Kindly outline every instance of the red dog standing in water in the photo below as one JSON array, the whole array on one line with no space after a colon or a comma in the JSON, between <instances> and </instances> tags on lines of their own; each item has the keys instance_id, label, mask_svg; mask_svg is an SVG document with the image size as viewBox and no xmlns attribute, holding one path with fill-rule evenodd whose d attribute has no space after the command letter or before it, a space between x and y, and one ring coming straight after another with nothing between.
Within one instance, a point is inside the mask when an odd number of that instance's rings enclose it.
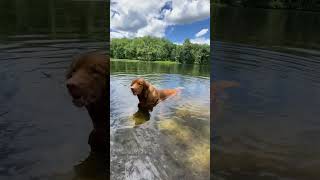
<instances>
[{"instance_id":1,"label":"red dog standing in water","mask_svg":"<svg viewBox=\"0 0 320 180\"><path fill-rule=\"evenodd\" d=\"M150 111L152 111L154 106L156 106L159 102L164 100L168 98L169 96L173 96L177 94L180 90L178 89L166 89L160 90L156 89L153 85L142 78L138 78L138 79L133 80L131 84L131 89L132 93L138 97L139 101L138 107Z\"/></svg>"},{"instance_id":2,"label":"red dog standing in water","mask_svg":"<svg viewBox=\"0 0 320 180\"><path fill-rule=\"evenodd\" d=\"M95 152L96 151L107 152L108 148L107 147L108 142L107 139L107 120L109 116L108 112L109 106L108 100L109 96L108 90L109 88L109 83L107 83L107 78L109 74L109 58L101 52L93 52L85 53L75 58L68 70L66 74L66 84L68 91L72 98L73 104L78 107L86 107L87 110L91 118L93 125L93 129L89 137L89 143L91 147L91 151Z\"/></svg>"}]
</instances>

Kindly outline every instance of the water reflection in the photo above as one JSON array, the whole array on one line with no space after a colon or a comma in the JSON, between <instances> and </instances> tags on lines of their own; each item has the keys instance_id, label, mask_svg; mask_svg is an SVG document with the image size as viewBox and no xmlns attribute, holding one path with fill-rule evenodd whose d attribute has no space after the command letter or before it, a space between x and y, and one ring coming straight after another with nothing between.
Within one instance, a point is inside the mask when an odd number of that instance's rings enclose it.
<instances>
[{"instance_id":1,"label":"water reflection","mask_svg":"<svg viewBox=\"0 0 320 180\"><path fill-rule=\"evenodd\" d=\"M108 167L109 162L108 157L110 156L104 153L93 153L91 152L87 158L80 163L74 166L75 175L74 180L78 179L82 179L86 178L87 179L104 180L109 179L109 173L108 169L105 168Z\"/></svg>"},{"instance_id":2,"label":"water reflection","mask_svg":"<svg viewBox=\"0 0 320 180\"><path fill-rule=\"evenodd\" d=\"M138 75L151 74L155 72L160 73L181 74L195 76L203 76L208 77L210 74L210 67L208 66L199 65L177 64L168 64L158 63L139 61L141 62L134 62L136 61L131 62L130 60L126 61L113 60L111 64L111 73L116 73L118 74L123 73L136 74Z\"/></svg>"},{"instance_id":3,"label":"water reflection","mask_svg":"<svg viewBox=\"0 0 320 180\"><path fill-rule=\"evenodd\" d=\"M213 137L214 146L213 151L213 179L254 179L258 180L269 179L318 179L319 175L318 168L320 164L319 158L320 146L316 139L320 138L319 129L320 124L317 119L320 115L318 110L320 99L320 62L320 39L316 32L320 31L319 20L319 12L315 12L237 8L228 7L211 9L215 17L214 28L215 40L212 44L212 65L215 79L225 79L238 82L242 85L237 88L226 89L225 91L230 98L224 98L218 97L219 104L214 114Z\"/></svg>"},{"instance_id":4,"label":"water reflection","mask_svg":"<svg viewBox=\"0 0 320 180\"><path fill-rule=\"evenodd\" d=\"M223 7L218 7L212 6L211 11L213 16L211 25L214 32L214 39L220 41L257 45L268 48L287 47L292 47L310 49L320 49L320 36L316 33L320 31L320 12L314 12L291 10L275 10L256 8L245 8Z\"/></svg>"},{"instance_id":5,"label":"water reflection","mask_svg":"<svg viewBox=\"0 0 320 180\"><path fill-rule=\"evenodd\" d=\"M109 39L105 36L108 30L106 27L108 27L109 13L107 6L107 2L103 1L81 1L59 0L38 1L28 0L17 0L13 1L9 0L4 0L0 2L0 24L1 26L0 33L4 39L8 35L14 38L24 38L31 37L27 34L37 35L38 38L49 37L53 38L66 37L87 37L103 39Z\"/></svg>"},{"instance_id":6,"label":"water reflection","mask_svg":"<svg viewBox=\"0 0 320 180\"><path fill-rule=\"evenodd\" d=\"M150 114L148 109L138 108L138 111L137 112L133 114L133 120L135 121L135 125L139 125L144 123L150 120Z\"/></svg>"},{"instance_id":7,"label":"water reflection","mask_svg":"<svg viewBox=\"0 0 320 180\"><path fill-rule=\"evenodd\" d=\"M240 87L225 90L231 98L220 99L218 110L215 115L213 130L214 136L214 146L213 171L214 178L229 179L315 179L320 175L317 171L320 146L315 140L319 135L317 128L319 124L316 119L320 115L317 109L320 101L319 88L319 57L313 54L303 55L298 52L292 53L275 51L231 43L216 42L214 52L215 73L217 77L240 82Z\"/></svg>"},{"instance_id":8,"label":"water reflection","mask_svg":"<svg viewBox=\"0 0 320 180\"><path fill-rule=\"evenodd\" d=\"M105 33L109 18L105 18L108 12L104 1L80 1L58 0L41 1L25 0L20 1L2 0L0 4L0 121L0 179L10 179L14 180L27 179L84 179L85 174L90 174L91 179L98 179L102 172L91 172L90 168L105 166L100 160L103 156L92 155L74 170L74 166L82 159L88 156L89 148L87 141L91 129L90 118L85 110L74 108L69 97L65 85L65 71L70 64L73 56L94 49L108 50Z\"/></svg>"}]
</instances>

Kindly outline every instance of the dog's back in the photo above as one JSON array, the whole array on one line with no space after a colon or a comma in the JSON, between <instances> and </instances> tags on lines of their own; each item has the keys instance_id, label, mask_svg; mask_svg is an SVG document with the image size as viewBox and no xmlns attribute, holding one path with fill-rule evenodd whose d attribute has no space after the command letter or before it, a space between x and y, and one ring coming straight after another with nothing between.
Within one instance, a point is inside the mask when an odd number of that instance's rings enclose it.
<instances>
[{"instance_id":1,"label":"dog's back","mask_svg":"<svg viewBox=\"0 0 320 180\"><path fill-rule=\"evenodd\" d=\"M181 93L181 89L175 88L177 89L166 89L158 90L160 96L160 100L162 101L166 99L171 96L173 96L179 93L180 91Z\"/></svg>"}]
</instances>

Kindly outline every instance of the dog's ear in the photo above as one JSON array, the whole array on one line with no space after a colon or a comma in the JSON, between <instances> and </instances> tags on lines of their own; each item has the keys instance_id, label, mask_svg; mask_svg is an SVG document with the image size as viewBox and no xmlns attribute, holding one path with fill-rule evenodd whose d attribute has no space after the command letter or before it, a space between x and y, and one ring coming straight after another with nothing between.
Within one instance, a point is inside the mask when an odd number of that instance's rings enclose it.
<instances>
[{"instance_id":1,"label":"dog's ear","mask_svg":"<svg viewBox=\"0 0 320 180\"><path fill-rule=\"evenodd\" d=\"M99 59L98 63L91 64L93 65L90 67L92 72L103 75L108 75L109 73L109 60L107 56L101 54L98 54L97 53L96 58L100 58Z\"/></svg>"},{"instance_id":2,"label":"dog's ear","mask_svg":"<svg viewBox=\"0 0 320 180\"><path fill-rule=\"evenodd\" d=\"M137 79L133 79L130 86L134 85L136 83Z\"/></svg>"},{"instance_id":3,"label":"dog's ear","mask_svg":"<svg viewBox=\"0 0 320 180\"><path fill-rule=\"evenodd\" d=\"M90 70L94 73L100 74L103 75L107 75L107 66L104 64L100 63L98 64L92 64L92 67L91 65Z\"/></svg>"},{"instance_id":4,"label":"dog's ear","mask_svg":"<svg viewBox=\"0 0 320 180\"><path fill-rule=\"evenodd\" d=\"M74 72L76 68L76 66L80 58L80 56L76 56L72 58L72 62L68 68L65 75L65 78L68 79L72 77L72 75Z\"/></svg>"}]
</instances>

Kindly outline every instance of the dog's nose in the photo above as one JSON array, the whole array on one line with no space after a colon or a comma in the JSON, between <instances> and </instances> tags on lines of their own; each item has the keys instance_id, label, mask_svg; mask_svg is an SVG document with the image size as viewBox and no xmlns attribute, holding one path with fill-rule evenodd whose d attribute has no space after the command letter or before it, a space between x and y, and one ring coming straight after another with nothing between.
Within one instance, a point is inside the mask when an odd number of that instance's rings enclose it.
<instances>
[{"instance_id":1,"label":"dog's nose","mask_svg":"<svg viewBox=\"0 0 320 180\"><path fill-rule=\"evenodd\" d=\"M72 83L68 82L66 83L66 87L70 90L74 88L76 86Z\"/></svg>"},{"instance_id":2,"label":"dog's nose","mask_svg":"<svg viewBox=\"0 0 320 180\"><path fill-rule=\"evenodd\" d=\"M130 86L131 90L135 90L133 89L135 88L131 87Z\"/></svg>"},{"instance_id":3,"label":"dog's nose","mask_svg":"<svg viewBox=\"0 0 320 180\"><path fill-rule=\"evenodd\" d=\"M81 97L81 92L79 88L80 87L76 85L78 84L71 82L67 82L66 85L70 95L74 98L77 99L80 97Z\"/></svg>"},{"instance_id":4,"label":"dog's nose","mask_svg":"<svg viewBox=\"0 0 320 180\"><path fill-rule=\"evenodd\" d=\"M76 88L77 90L77 84L71 81L68 81L66 84L67 89L71 92L75 90Z\"/></svg>"}]
</instances>

